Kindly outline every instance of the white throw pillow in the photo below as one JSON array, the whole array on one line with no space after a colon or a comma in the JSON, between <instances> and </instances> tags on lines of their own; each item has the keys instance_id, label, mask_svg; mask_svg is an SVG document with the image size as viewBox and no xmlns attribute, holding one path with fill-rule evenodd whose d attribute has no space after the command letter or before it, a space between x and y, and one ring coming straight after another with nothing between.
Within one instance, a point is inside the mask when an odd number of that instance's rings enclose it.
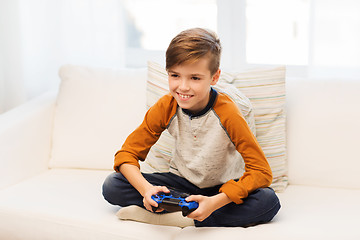
<instances>
[{"instance_id":1,"label":"white throw pillow","mask_svg":"<svg viewBox=\"0 0 360 240\"><path fill-rule=\"evenodd\" d=\"M120 149L127 136L142 122L146 109L146 69L129 70L118 70L69 65L61 67L59 73L61 82L56 105L54 127L52 153L50 163L50 167L55 168L76 168L99 169L113 169L113 164L114 154Z\"/></svg>"}]
</instances>

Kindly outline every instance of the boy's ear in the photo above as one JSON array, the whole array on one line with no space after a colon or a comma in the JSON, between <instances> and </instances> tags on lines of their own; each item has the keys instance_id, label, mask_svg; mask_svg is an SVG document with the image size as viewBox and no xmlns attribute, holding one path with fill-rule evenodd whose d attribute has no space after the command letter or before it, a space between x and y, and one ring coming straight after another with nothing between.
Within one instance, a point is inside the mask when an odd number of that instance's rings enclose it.
<instances>
[{"instance_id":1,"label":"boy's ear","mask_svg":"<svg viewBox=\"0 0 360 240\"><path fill-rule=\"evenodd\" d=\"M221 72L221 71L219 68L214 75L212 77L211 85L216 85L217 81L218 82Z\"/></svg>"}]
</instances>

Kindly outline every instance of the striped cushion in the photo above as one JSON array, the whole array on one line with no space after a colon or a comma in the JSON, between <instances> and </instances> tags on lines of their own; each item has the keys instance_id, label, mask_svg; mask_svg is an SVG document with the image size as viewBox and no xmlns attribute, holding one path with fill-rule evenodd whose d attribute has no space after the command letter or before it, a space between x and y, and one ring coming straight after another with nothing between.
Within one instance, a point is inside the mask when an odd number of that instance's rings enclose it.
<instances>
[{"instance_id":1,"label":"striped cushion","mask_svg":"<svg viewBox=\"0 0 360 240\"><path fill-rule=\"evenodd\" d=\"M214 88L219 91L228 94L235 101L245 117L250 127L257 138L268 160L273 172L273 180L272 187L278 192L284 190L287 184L286 144L285 137L285 70L284 66L270 69L258 69L250 70L239 73L222 73L219 82ZM174 147L174 140L168 132L164 131L157 143L153 146L148 155L145 162L141 163L141 168L142 172L167 172ZM149 62L148 67L147 96L147 108L151 107L161 96L168 93L167 73L163 67L157 63Z\"/></svg>"},{"instance_id":2,"label":"striped cushion","mask_svg":"<svg viewBox=\"0 0 360 240\"><path fill-rule=\"evenodd\" d=\"M282 192L286 187L288 182L287 169L286 142L286 123L285 100L285 66L264 69L257 69L249 70L237 73L222 73L220 81L230 83L243 92L250 100L254 109L256 132L256 137L266 156L273 172L273 182L271 186L275 191Z\"/></svg>"}]
</instances>

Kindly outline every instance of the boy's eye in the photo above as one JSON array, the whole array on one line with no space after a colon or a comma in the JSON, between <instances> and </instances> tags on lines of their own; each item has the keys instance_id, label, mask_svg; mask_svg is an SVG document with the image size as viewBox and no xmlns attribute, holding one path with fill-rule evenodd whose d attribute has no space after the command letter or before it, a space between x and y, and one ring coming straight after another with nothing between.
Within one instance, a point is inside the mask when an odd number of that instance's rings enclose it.
<instances>
[{"instance_id":1,"label":"boy's eye","mask_svg":"<svg viewBox=\"0 0 360 240\"><path fill-rule=\"evenodd\" d=\"M169 75L174 78L178 77L180 75L174 74Z\"/></svg>"},{"instance_id":2,"label":"boy's eye","mask_svg":"<svg viewBox=\"0 0 360 240\"><path fill-rule=\"evenodd\" d=\"M200 78L195 76L193 76L192 79L195 80L200 80Z\"/></svg>"}]
</instances>

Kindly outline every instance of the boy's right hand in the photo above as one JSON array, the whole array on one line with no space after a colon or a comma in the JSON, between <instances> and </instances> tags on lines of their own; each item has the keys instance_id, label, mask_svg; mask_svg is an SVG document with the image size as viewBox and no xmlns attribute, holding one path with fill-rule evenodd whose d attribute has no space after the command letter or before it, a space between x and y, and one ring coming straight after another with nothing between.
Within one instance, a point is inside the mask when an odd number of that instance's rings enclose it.
<instances>
[{"instance_id":1,"label":"boy's right hand","mask_svg":"<svg viewBox=\"0 0 360 240\"><path fill-rule=\"evenodd\" d=\"M157 207L158 207L158 203L154 201L151 197L154 195L158 194L160 192L168 193L170 192L167 187L163 186L153 186L149 188L148 188L143 196L143 203L146 209L152 212L153 212L152 207L152 206ZM160 208L155 212L161 212L164 210Z\"/></svg>"}]
</instances>

